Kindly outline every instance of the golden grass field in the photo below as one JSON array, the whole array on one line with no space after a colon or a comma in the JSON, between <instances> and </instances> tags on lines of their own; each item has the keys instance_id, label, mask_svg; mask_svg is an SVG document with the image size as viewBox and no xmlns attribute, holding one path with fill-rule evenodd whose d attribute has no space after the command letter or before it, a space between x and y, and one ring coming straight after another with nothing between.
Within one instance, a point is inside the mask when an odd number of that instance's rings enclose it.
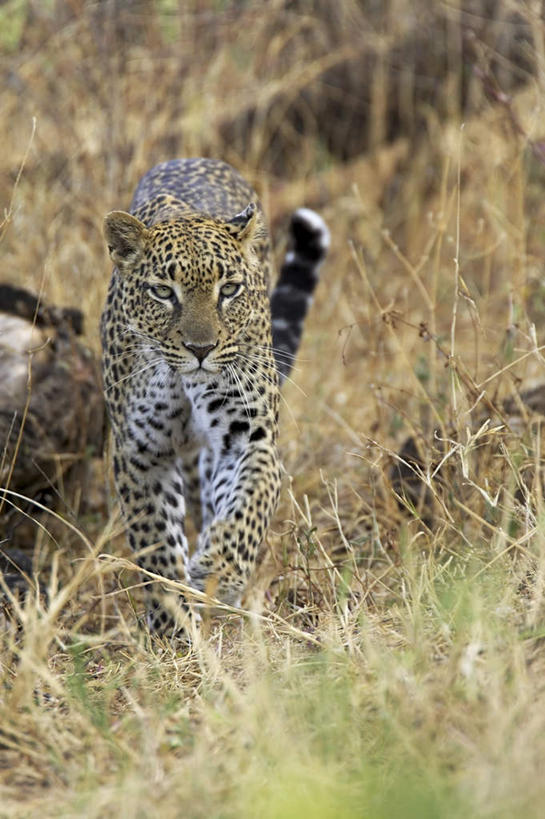
<instances>
[{"instance_id":1,"label":"golden grass field","mask_svg":"<svg viewBox=\"0 0 545 819\"><path fill-rule=\"evenodd\" d=\"M354 817L542 817L545 758L545 543L540 400L528 409L519 395L545 381L545 229L545 30L541 2L340 1L188 2L8 0L0 5L0 175L2 279L42 292L49 301L85 310L88 345L99 353L98 321L111 269L100 230L105 212L128 206L135 183L150 166L169 157L206 155L229 160L257 186L270 218L276 257L281 260L289 213L302 204L318 209L332 230L332 244L282 409L281 448L288 477L256 580L244 601L245 613L211 617L189 653L152 640L138 626L142 581L125 543L119 513L99 459L72 510L36 515L33 589L24 602L6 595L0 642L0 817L241 817L270 819ZM425 496L406 495L391 471L408 436L416 441Z\"/></svg>"}]
</instances>

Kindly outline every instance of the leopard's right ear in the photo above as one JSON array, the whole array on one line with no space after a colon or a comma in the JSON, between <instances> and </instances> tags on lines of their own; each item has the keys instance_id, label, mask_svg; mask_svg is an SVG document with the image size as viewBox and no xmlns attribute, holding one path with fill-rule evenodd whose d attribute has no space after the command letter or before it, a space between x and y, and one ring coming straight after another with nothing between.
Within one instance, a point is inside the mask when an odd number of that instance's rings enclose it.
<instances>
[{"instance_id":1,"label":"leopard's right ear","mask_svg":"<svg viewBox=\"0 0 545 819\"><path fill-rule=\"evenodd\" d=\"M131 214L121 211L113 211L106 215L104 222L104 234L112 260L121 272L125 269L134 265L138 260L143 251L148 232L144 224Z\"/></svg>"}]
</instances>

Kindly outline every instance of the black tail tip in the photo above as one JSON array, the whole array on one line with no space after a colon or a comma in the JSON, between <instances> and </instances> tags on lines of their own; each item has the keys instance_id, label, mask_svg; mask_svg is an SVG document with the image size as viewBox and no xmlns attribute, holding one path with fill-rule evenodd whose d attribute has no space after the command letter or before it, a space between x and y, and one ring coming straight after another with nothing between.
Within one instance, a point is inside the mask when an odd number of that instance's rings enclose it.
<instances>
[{"instance_id":1,"label":"black tail tip","mask_svg":"<svg viewBox=\"0 0 545 819\"><path fill-rule=\"evenodd\" d=\"M299 257L320 263L326 256L330 243L330 233L324 220L313 210L306 208L300 208L292 214L290 229L293 241L293 252Z\"/></svg>"}]
</instances>

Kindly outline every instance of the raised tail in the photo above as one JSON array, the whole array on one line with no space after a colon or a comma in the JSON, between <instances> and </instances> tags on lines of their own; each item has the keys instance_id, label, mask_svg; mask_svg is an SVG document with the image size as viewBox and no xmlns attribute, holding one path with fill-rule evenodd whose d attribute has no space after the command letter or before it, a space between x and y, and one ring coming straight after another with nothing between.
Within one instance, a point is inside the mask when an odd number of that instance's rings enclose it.
<instances>
[{"instance_id":1,"label":"raised tail","mask_svg":"<svg viewBox=\"0 0 545 819\"><path fill-rule=\"evenodd\" d=\"M319 269L326 256L330 241L329 231L323 219L315 212L306 208L300 208L293 214L290 227L291 241L291 249L286 253L276 285L271 295L271 310L273 350L281 384L289 374L299 347L305 318L311 303L314 291L319 279Z\"/></svg>"}]
</instances>

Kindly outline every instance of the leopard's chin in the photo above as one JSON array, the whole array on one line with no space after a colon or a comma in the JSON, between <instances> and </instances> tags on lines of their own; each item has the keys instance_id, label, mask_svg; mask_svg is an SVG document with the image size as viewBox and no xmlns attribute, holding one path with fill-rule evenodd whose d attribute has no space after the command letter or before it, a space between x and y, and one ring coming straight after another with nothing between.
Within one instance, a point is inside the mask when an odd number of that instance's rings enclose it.
<instances>
[{"instance_id":1,"label":"leopard's chin","mask_svg":"<svg viewBox=\"0 0 545 819\"><path fill-rule=\"evenodd\" d=\"M194 384L197 383L205 383L218 376L221 370L214 371L214 372L200 368L195 368L194 370L181 372L181 374L184 381L189 381Z\"/></svg>"}]
</instances>

